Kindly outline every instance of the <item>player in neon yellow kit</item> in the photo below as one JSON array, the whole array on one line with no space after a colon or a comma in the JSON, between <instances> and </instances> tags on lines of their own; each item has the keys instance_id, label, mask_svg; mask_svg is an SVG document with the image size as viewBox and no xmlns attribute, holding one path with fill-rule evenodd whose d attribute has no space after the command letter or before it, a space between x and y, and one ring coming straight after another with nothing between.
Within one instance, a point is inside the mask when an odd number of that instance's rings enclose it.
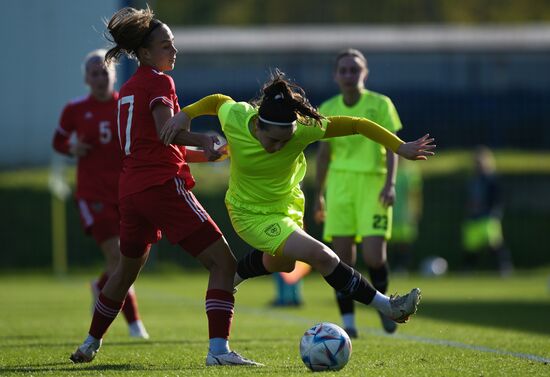
<instances>
[{"instance_id":1,"label":"player in neon yellow kit","mask_svg":"<svg viewBox=\"0 0 550 377\"><path fill-rule=\"evenodd\" d=\"M395 198L395 186L397 163L397 158L390 149L365 138L354 136L341 138L329 139L319 147L317 163L315 218L318 223L325 220L324 235L325 241L331 241L336 254L347 264L355 266L357 257L356 243L361 243L363 259L369 270L371 281L378 291L386 293L388 285L388 267L386 255L386 242L391 237L392 215L392 208ZM353 49L348 49L339 53L336 58L334 78L340 89L341 93L324 102L320 107L320 112L325 116L355 116L368 118L376 122L389 131L396 134L402 127L398 114L391 100L384 95L365 89L364 83L368 75L367 61L360 51ZM357 337L353 300L336 292L338 304L345 329L352 338ZM397 324L379 311L385 332L392 333L397 329ZM324 194L325 180L327 181L326 220Z\"/></svg>"},{"instance_id":2,"label":"player in neon yellow kit","mask_svg":"<svg viewBox=\"0 0 550 377\"><path fill-rule=\"evenodd\" d=\"M307 263L317 270L332 287L367 305L371 304L396 321L405 323L416 310L420 297L420 290L416 288L405 296L387 297L379 292L357 271L342 262L332 250L303 231L304 196L299 185L305 174L306 162L303 151L309 144L320 139L359 133L385 145L398 153L410 159L424 159L433 154L432 139L427 135L413 142L406 143L376 124L366 119L346 117L332 117L325 119L310 105L301 88L287 80L282 72L276 71L270 81L264 85L262 97L254 105L234 101L229 97L220 94L208 96L185 108L165 124L160 135L164 143L169 143L177 134L189 132L191 119L200 115L217 115L228 142L231 158L229 186L225 200L233 226L241 238L256 249L239 260L235 282L235 286L245 279L280 271L292 271L297 260Z\"/></svg>"}]
</instances>

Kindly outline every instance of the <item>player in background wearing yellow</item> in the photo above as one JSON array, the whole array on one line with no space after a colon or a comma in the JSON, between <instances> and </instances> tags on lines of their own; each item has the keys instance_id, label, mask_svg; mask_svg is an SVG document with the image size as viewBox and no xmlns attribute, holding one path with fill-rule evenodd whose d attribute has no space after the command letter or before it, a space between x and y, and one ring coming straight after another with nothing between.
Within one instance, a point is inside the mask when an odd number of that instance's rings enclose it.
<instances>
[{"instance_id":1,"label":"player in background wearing yellow","mask_svg":"<svg viewBox=\"0 0 550 377\"><path fill-rule=\"evenodd\" d=\"M101 290L109 278L114 272L119 260L120 246L118 183L122 165L122 157L116 137L117 111L118 92L114 90L116 73L113 65L106 65L104 61L106 50L95 50L88 54L83 63L84 79L89 89L89 94L69 102L64 109L53 139L53 147L57 152L77 158L77 186L75 196L80 212L81 221L85 232L94 238L105 258L105 268L100 277L91 284L92 292L95 304ZM149 335L140 319L135 291L132 285L121 309L128 324L130 336L138 338L148 339ZM73 142L70 136L75 136Z\"/></svg>"},{"instance_id":2,"label":"player in background wearing yellow","mask_svg":"<svg viewBox=\"0 0 550 377\"><path fill-rule=\"evenodd\" d=\"M405 143L394 135L368 119L348 117L330 117L325 119L310 104L301 88L287 80L282 72L276 71L263 88L261 98L253 105L243 102L236 102L229 97L219 94L208 96L189 106L165 123L160 135L163 141L168 144L182 132L189 130L191 119L201 115L217 115L228 143L231 158L229 187L225 199L232 225L241 238L255 249L243 257L238 263L234 286L246 279L282 271L288 272L293 270L297 260L307 263L320 273L328 284L338 291L364 304L373 306L397 322L406 322L416 311L420 296L420 290L416 288L404 296L389 297L379 292L357 271L345 263L326 245L312 237L303 230L304 198L300 185L306 171L306 162L303 150L310 144L323 138L360 134L383 144L399 154L411 159L425 159L433 154L432 139L427 135L413 142Z\"/></svg>"},{"instance_id":3,"label":"player in background wearing yellow","mask_svg":"<svg viewBox=\"0 0 550 377\"><path fill-rule=\"evenodd\" d=\"M354 135L347 137L330 139L320 144L317 161L316 195L314 209L316 222L325 221L324 232L324 241L331 242L335 252L347 265L355 266L357 257L356 244L361 242L363 259L368 269L372 284L380 293L386 293L388 286L388 267L386 253L386 243L391 236L392 208L395 198L395 184L397 165L397 159L392 150L363 137ZM364 84L368 75L367 60L359 50L348 49L339 53L336 58L334 78L340 89L341 93L324 102L319 109L324 116L348 116L365 117L377 123L393 134L402 128L398 114L391 100L383 95L366 89ZM350 337L357 337L354 302L351 297L335 292L344 327ZM384 330L389 333L395 332L397 324L379 311ZM326 216L324 194L325 188L326 180Z\"/></svg>"},{"instance_id":4,"label":"player in background wearing yellow","mask_svg":"<svg viewBox=\"0 0 550 377\"><path fill-rule=\"evenodd\" d=\"M463 246L465 251L464 260L466 269L473 269L478 262L480 253L487 250L496 259L501 276L506 277L513 271L512 259L509 251L505 245L502 230L501 220L503 211L501 190L496 171L495 159L492 151L487 146L478 146L475 151L473 157L475 169L474 175L469 181L467 187L468 192L467 199L467 218L463 226Z\"/></svg>"}]
</instances>

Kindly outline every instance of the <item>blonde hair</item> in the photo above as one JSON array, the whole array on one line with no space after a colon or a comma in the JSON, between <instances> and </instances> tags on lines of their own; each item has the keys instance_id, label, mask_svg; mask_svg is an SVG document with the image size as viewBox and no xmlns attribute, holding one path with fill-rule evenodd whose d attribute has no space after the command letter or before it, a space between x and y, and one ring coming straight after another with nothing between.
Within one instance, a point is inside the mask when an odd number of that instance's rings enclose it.
<instances>
[{"instance_id":1,"label":"blonde hair","mask_svg":"<svg viewBox=\"0 0 550 377\"><path fill-rule=\"evenodd\" d=\"M106 49L97 49L88 53L83 60L81 65L82 73L86 74L87 69L90 62L94 60L99 60L103 62L108 69L113 70L114 70L114 65L105 63L105 58L107 51Z\"/></svg>"}]
</instances>

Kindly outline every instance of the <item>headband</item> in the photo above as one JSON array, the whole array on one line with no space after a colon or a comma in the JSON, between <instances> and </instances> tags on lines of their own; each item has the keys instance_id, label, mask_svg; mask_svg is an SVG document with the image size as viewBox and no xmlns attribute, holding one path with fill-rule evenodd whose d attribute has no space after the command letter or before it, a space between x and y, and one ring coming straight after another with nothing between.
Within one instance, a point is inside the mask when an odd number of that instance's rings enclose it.
<instances>
[{"instance_id":1,"label":"headband","mask_svg":"<svg viewBox=\"0 0 550 377\"><path fill-rule=\"evenodd\" d=\"M267 124L281 126L293 126L296 122L297 121L287 122L278 122L266 120L266 119L259 115L258 116L259 120Z\"/></svg>"}]
</instances>

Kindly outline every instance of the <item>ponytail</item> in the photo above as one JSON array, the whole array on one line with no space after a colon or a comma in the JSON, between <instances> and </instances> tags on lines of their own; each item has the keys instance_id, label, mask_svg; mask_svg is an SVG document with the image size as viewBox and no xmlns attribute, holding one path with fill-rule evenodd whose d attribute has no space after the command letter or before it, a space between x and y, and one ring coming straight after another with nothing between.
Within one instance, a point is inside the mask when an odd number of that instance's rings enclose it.
<instances>
[{"instance_id":1,"label":"ponytail","mask_svg":"<svg viewBox=\"0 0 550 377\"><path fill-rule=\"evenodd\" d=\"M115 45L107 51L105 58L106 63L113 61L118 61L124 54L132 58L138 58L138 51L139 47L147 47L151 40L150 35L158 26L162 25L162 22L154 18L154 12L148 7L140 10L130 7L125 7L116 12L107 23L107 30L103 36L110 42Z\"/></svg>"},{"instance_id":2,"label":"ponytail","mask_svg":"<svg viewBox=\"0 0 550 377\"><path fill-rule=\"evenodd\" d=\"M253 103L259 106L259 114L260 120L264 123L282 126L290 126L297 120L304 124L319 124L323 116L310 103L301 87L287 79L285 74L278 69L274 70L269 81L262 87L262 96Z\"/></svg>"}]
</instances>

